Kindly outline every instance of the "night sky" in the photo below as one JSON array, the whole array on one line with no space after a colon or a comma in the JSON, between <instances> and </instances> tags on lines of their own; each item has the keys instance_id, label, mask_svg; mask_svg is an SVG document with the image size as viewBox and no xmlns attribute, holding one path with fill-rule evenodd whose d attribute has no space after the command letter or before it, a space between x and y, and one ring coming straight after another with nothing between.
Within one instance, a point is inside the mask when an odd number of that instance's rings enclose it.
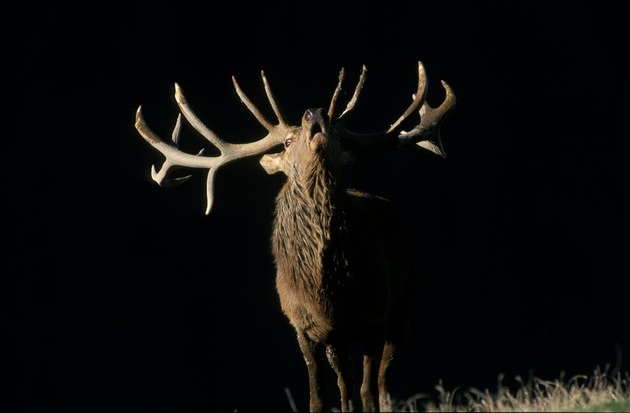
<instances>
[{"instance_id":1,"label":"night sky","mask_svg":"<svg viewBox=\"0 0 630 413\"><path fill-rule=\"evenodd\" d=\"M417 83L417 61L423 61L429 78L428 102L436 107L444 97L440 79L452 86L458 102L442 128L446 159L417 147L367 151L344 171L348 185L391 198L406 223L420 280L409 342L394 366L393 398L402 399L418 393L433 393L440 379L446 388L496 388L497 376L554 378L592 373L597 366L630 370L630 169L627 121L630 101L625 22L620 10L600 2L563 8L540 2L443 4L439 2L361 3L341 9L311 2L282 6L272 2L195 6L185 3L128 2L124 7L105 3L82 7L31 3L15 14L20 29L10 35L5 86L18 89L8 97L10 134L3 142L6 277L10 282L7 317L17 356L4 354L18 365L9 389L24 411L141 411L146 412L291 411L284 388L289 388L300 410L308 407L307 373L293 330L280 309L269 242L275 197L285 177L266 174L255 157L231 164L216 174L214 211L205 216L205 171L192 170L192 180L175 188L160 188L150 177L151 164L162 165L162 155L143 141L133 126L139 104L150 127L163 138L169 138L178 113L173 90L177 81L200 120L227 141L248 143L265 135L236 95L230 77L235 75L246 94L271 117L259 73L264 70L278 101L294 124L308 107L327 107L342 66L346 68L347 88L352 89L364 63L368 77L349 128L367 132L387 128L407 106ZM184 121L181 148L193 153L207 142ZM336 401L336 389L331 379L331 398Z\"/></svg>"}]
</instances>

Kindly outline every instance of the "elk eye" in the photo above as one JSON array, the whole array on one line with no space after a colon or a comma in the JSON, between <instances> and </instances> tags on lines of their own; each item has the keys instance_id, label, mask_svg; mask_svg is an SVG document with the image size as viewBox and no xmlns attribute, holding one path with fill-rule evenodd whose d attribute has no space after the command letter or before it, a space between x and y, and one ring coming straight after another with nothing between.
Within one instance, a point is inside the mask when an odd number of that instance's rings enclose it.
<instances>
[{"instance_id":1,"label":"elk eye","mask_svg":"<svg viewBox=\"0 0 630 413\"><path fill-rule=\"evenodd\" d=\"M287 140L286 138L285 144L285 148L288 148L291 144L293 139L292 138L288 138Z\"/></svg>"}]
</instances>

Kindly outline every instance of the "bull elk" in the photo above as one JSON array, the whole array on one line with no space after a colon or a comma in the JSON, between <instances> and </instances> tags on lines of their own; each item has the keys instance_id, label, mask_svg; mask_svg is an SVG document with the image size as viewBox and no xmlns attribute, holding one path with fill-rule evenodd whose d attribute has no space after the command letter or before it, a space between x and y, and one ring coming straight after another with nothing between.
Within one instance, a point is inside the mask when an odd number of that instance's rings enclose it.
<instances>
[{"instance_id":1,"label":"bull elk","mask_svg":"<svg viewBox=\"0 0 630 413\"><path fill-rule=\"evenodd\" d=\"M233 76L234 88L244 104L268 132L261 140L237 144L223 140L201 122L189 106L180 87L175 83L175 97L180 110L172 135L172 143L165 142L148 127L138 107L135 127L142 137L167 158L159 171L152 167L152 177L160 186L169 186L185 182L190 176L168 179L167 175L172 168L186 167L208 169L206 214L210 213L213 202L213 183L216 172L224 165L242 158L261 155L260 163L268 174L285 173L286 180L276 199L271 245L276 269L276 285L281 307L293 327L308 370L311 411L322 411L330 407L326 399L326 358L336 373L342 411L351 411L354 388L351 344L359 339L362 345L363 365L360 389L361 406L364 411L387 410L391 402L385 375L409 327L414 276L410 256L410 247L392 204L384 198L345 188L340 171L352 152L361 145L388 145L401 146L414 143L438 155L445 156L440 135L441 126L446 116L455 106L456 98L448 84L442 81L446 99L435 109L426 103L427 79L422 62L418 62L418 84L411 103L397 120L387 130L366 134L354 132L345 127L347 117L354 108L365 80L366 70L364 65L353 94L343 111L338 115L336 105L342 90L344 71L343 67L327 111L321 108L307 109L302 116L300 127L291 125L276 102L264 73L260 72L266 94L278 124L270 122L243 92ZM190 154L178 149L181 115L219 151L219 155ZM417 111L421 121L409 131L402 130L403 122ZM284 149L277 153L267 153L281 144Z\"/></svg>"}]
</instances>

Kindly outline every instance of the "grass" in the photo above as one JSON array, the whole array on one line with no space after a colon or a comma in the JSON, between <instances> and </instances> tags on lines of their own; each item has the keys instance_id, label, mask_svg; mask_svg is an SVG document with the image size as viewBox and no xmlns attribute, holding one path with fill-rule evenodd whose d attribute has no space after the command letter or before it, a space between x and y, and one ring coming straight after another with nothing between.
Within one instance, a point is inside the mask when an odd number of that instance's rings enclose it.
<instances>
[{"instance_id":1,"label":"grass","mask_svg":"<svg viewBox=\"0 0 630 413\"><path fill-rule=\"evenodd\" d=\"M602 370L597 366L591 376L577 375L565 381L562 373L558 379L549 381L534 377L525 382L519 375L514 378L518 385L516 391L503 384L503 375L499 376L497 390L493 392L487 389L483 391L473 387L465 391L459 391L458 388L449 391L443 386L441 380L435 387L438 397L425 393L419 393L405 400L392 401L389 411L404 412L630 412L630 374L617 372L609 373L609 365ZM289 390L285 388L293 413L298 411ZM333 412L341 410L333 408Z\"/></svg>"},{"instance_id":2,"label":"grass","mask_svg":"<svg viewBox=\"0 0 630 413\"><path fill-rule=\"evenodd\" d=\"M597 412L630 412L630 375L618 373L608 374L608 365L603 371L598 367L591 376L575 376L566 381L562 377L551 381L533 377L526 382L516 375L515 380L519 385L517 389L513 391L503 384L504 376L499 376L497 390L493 392L472 388L461 392L456 389L450 391L444 388L441 382L435 386L438 395L437 397L426 394L417 394L406 400L392 403L392 410L404 412Z\"/></svg>"}]
</instances>

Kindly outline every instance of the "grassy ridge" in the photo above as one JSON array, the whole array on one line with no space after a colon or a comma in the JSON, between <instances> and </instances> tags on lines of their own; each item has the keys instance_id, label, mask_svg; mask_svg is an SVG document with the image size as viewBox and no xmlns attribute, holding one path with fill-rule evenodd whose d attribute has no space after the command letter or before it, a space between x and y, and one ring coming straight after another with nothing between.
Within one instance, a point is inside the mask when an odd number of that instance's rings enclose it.
<instances>
[{"instance_id":1,"label":"grassy ridge","mask_svg":"<svg viewBox=\"0 0 630 413\"><path fill-rule=\"evenodd\" d=\"M502 385L503 377L499 377L498 389L494 392L473 388L461 392L457 390L447 391L440 382L436 387L438 394L437 400L433 400L429 395L419 394L401 402L393 403L392 411L417 412L421 411L434 412L558 412L564 411L613 412L630 412L630 375L626 373L608 374L608 367L603 371L597 367L591 376L576 376L565 382L562 377L552 381L533 378L525 382L519 376L514 379L521 385L515 392Z\"/></svg>"}]
</instances>

